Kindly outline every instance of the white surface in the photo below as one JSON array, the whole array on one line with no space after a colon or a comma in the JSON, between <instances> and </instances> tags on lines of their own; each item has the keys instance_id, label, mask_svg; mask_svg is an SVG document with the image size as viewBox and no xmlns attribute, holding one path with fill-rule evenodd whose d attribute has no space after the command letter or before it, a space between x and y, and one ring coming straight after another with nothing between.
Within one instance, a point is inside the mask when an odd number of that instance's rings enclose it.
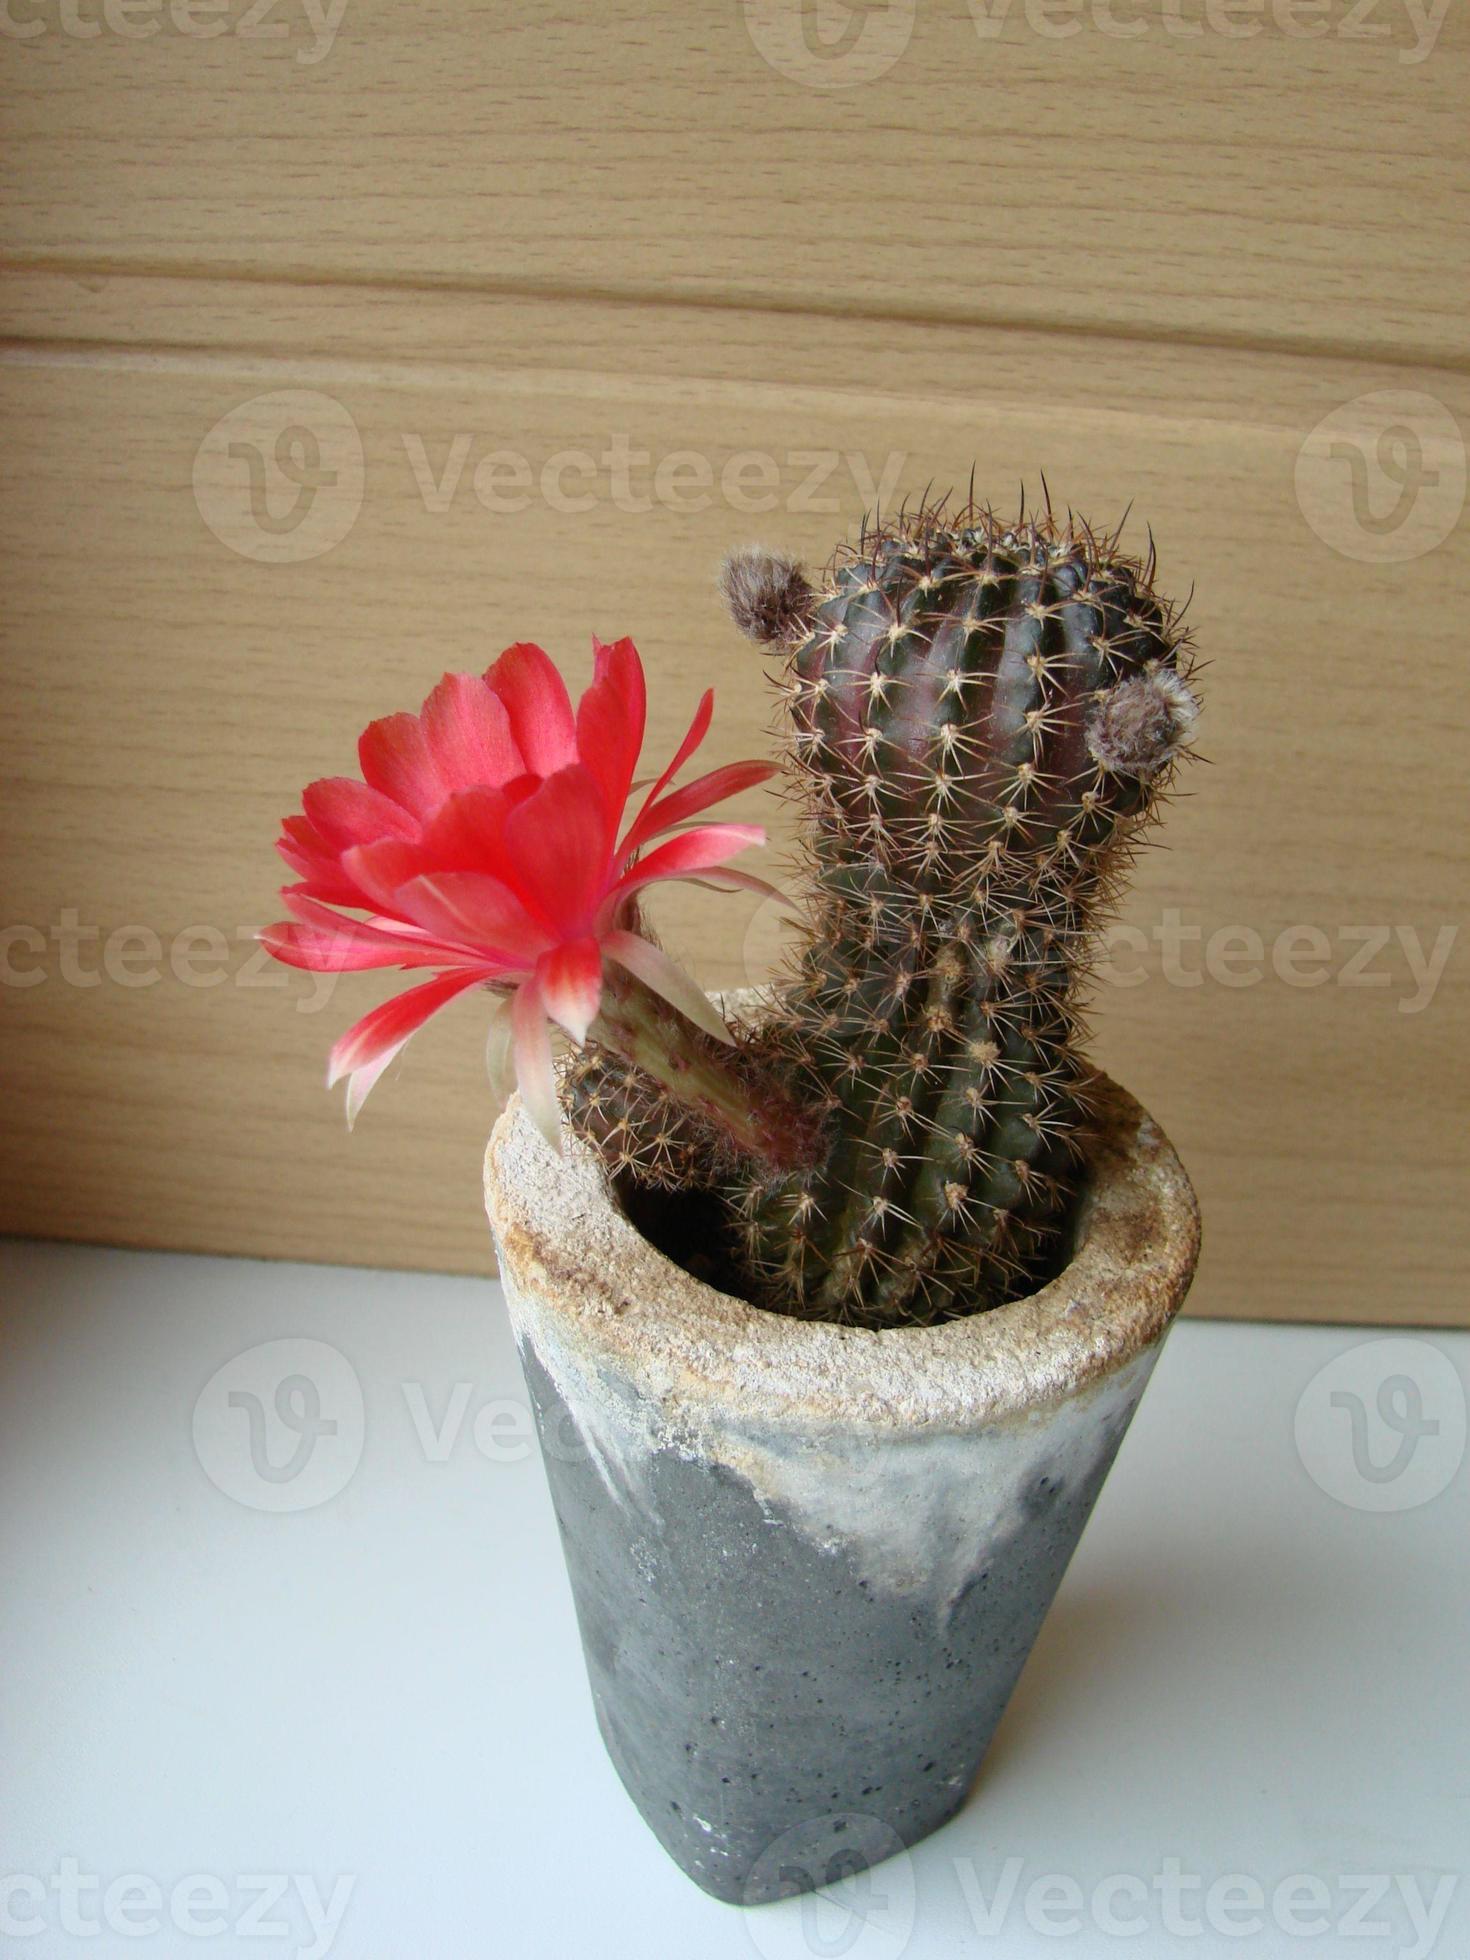
<instances>
[{"instance_id":1,"label":"white surface","mask_svg":"<svg viewBox=\"0 0 1470 1960\"><path fill-rule=\"evenodd\" d=\"M498 1290L489 1282L15 1244L0 1246L4 1349L0 1394L0 1879L0 1949L24 1955L336 1954L340 1960L786 1960L1150 1954L1470 1956L1470 1474L1463 1437L1470 1336L1186 1323L1175 1331L965 1812L911 1855L810 1899L743 1912L706 1899L669 1863L622 1792L596 1736L556 1534ZM311 1393L336 1431L302 1443ZM250 1458L251 1397L265 1455ZM314 1938L307 1905L335 1924Z\"/></svg>"}]
</instances>

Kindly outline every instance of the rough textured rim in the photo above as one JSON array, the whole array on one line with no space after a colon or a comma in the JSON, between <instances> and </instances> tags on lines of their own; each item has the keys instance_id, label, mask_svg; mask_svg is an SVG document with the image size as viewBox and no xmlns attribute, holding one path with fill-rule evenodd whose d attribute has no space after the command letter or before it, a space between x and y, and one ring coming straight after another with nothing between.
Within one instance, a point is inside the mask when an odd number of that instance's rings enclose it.
<instances>
[{"instance_id":1,"label":"rough textured rim","mask_svg":"<svg viewBox=\"0 0 1470 1960\"><path fill-rule=\"evenodd\" d=\"M1199 1213L1190 1181L1165 1135L1133 1098L1103 1077L1102 1130L1078 1223L1076 1252L1064 1271L1046 1287L1005 1307L928 1327L872 1330L801 1320L756 1307L694 1278L649 1243L612 1201L598 1159L568 1135L558 1160L514 1100L492 1131L485 1160L485 1202L510 1290L585 1353L591 1349L657 1402L737 1408L742 1417L814 1425L868 1421L922 1428L968 1428L1050 1404L1111 1373L1158 1339L1182 1303L1193 1275L1199 1244Z\"/></svg>"}]
</instances>

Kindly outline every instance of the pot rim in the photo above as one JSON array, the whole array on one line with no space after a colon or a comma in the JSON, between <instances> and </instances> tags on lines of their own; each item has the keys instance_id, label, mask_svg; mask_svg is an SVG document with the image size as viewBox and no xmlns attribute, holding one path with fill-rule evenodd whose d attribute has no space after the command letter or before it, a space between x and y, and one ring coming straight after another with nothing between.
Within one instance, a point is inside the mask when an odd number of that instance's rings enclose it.
<instances>
[{"instance_id":1,"label":"pot rim","mask_svg":"<svg viewBox=\"0 0 1470 1960\"><path fill-rule=\"evenodd\" d=\"M485 1199L513 1312L553 1318L565 1340L609 1363L651 1398L684 1408L738 1406L743 1417L966 1429L1055 1403L1113 1372L1158 1340L1182 1303L1193 1275L1200 1241L1199 1206L1184 1168L1160 1128L1125 1090L1099 1075L1099 1133L1068 1264L1047 1286L1004 1306L934 1325L873 1330L787 1316L723 1292L688 1273L643 1237L612 1198L598 1158L567 1132L557 1159L514 1097L492 1131L485 1157Z\"/></svg>"}]
</instances>

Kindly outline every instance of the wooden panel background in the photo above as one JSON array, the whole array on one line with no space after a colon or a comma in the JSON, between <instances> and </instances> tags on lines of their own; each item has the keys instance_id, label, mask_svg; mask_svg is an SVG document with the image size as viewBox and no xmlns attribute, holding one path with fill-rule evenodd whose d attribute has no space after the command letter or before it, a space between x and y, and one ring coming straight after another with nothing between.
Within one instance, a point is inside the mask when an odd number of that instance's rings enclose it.
<instances>
[{"instance_id":1,"label":"wooden panel background","mask_svg":"<svg viewBox=\"0 0 1470 1960\"><path fill-rule=\"evenodd\" d=\"M349 766L357 726L521 636L583 661L589 631L634 633L655 673L654 746L665 746L707 677L719 683L716 758L761 746L770 706L758 662L721 618L711 578L727 545L760 536L821 559L873 500L969 479L1003 502L1025 481L1107 523L1130 503L1157 538L1166 583L1187 588L1207 672L1207 755L1140 874L1097 1013L1098 1051L1173 1132L1202 1191L1208 1239L1195 1310L1227 1315L1466 1322L1465 620L1470 603L1465 484L1466 11L1326 5L918 0L849 14L836 0L481 6L348 0L338 16L280 0L254 34L232 0L200 40L165 6L15 0L0 47L8 168L3 209L4 838L0 1227L62 1236L473 1271L489 1266L476 1182L485 1111L476 1012L465 1007L419 1037L349 1139L319 1077L330 1038L384 988L370 975L321 984L257 964L247 934L275 914L274 825L309 776ZM769 912L704 894L663 905L666 934L710 985L761 976L779 939ZM305 496L273 467L276 436L304 428L337 478ZM267 501L253 506L234 440L258 451ZM836 88L848 44L885 72Z\"/></svg>"}]
</instances>

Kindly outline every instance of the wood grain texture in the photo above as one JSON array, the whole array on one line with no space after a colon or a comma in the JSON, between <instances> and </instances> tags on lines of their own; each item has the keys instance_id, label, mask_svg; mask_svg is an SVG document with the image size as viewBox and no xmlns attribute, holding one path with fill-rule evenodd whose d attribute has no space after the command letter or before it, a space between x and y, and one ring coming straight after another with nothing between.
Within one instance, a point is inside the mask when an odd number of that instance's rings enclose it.
<instances>
[{"instance_id":1,"label":"wood grain texture","mask_svg":"<svg viewBox=\"0 0 1470 1960\"><path fill-rule=\"evenodd\" d=\"M0 116L9 164L0 194L0 405L5 881L0 926L0 1227L138 1243L480 1271L481 1020L467 1004L418 1038L349 1141L319 1078L329 1041L386 983L346 977L332 987L260 965L249 935L276 912L273 830L310 776L349 766L357 727L521 635L577 657L592 630L635 633L655 675L654 745L665 747L706 679L721 690L713 760L761 748L770 704L758 664L719 615L712 572L728 545L761 536L820 559L871 503L970 478L1000 502L1040 483L1102 524L1132 503L1158 539L1165 583L1195 585L1210 755L1144 865L1098 999L1098 1051L1171 1129L1199 1182L1209 1224L1197 1312L1465 1322L1466 1022L1463 627L1470 577L1464 498L1468 13L1427 0L904 0L850 10L838 1L230 0L210 13L174 0L13 0L0 25ZM711 985L760 976L781 940L773 913L704 893L664 903L667 936Z\"/></svg>"},{"instance_id":2,"label":"wood grain texture","mask_svg":"<svg viewBox=\"0 0 1470 1960\"><path fill-rule=\"evenodd\" d=\"M1455 937L1435 986L1415 982L1410 954L1463 925L1467 893L1463 626L1470 585L1465 525L1404 562L1372 563L1349 501L1324 542L1297 500L1298 452L1325 415L1389 391L1426 396L1470 427L1470 387L1451 369L945 324L896 323L877 349L865 322L725 308L34 271L9 281L0 374L8 593L4 622L6 913L6 957L1 1223L10 1230L471 1271L489 1264L476 1191L484 1106L481 1017L467 1004L418 1037L349 1140L320 1074L331 1037L385 987L371 975L318 984L253 964L247 934L275 914L274 825L310 776L349 766L360 723L523 635L579 657L592 630L635 634L655 676L654 748L665 748L707 678L720 688L714 760L760 748L770 705L758 661L720 617L712 573L729 543L761 535L820 559L872 499L968 479L1006 500L1023 478L1106 523L1132 501L1157 538L1166 584L1196 586L1192 615L1206 659L1208 757L1168 822L1169 849L1146 856L1098 1006L1098 1054L1166 1123L1198 1180L1209 1226L1197 1312L1438 1322L1464 1319L1466 948ZM661 907L670 941L712 986L760 976L780 937L775 920L742 902L698 893ZM300 530L261 528L243 476L218 461L230 432L258 448L277 525L297 492L265 467L272 431L314 430L339 481L317 490ZM1296 985L1289 928L1325 934L1321 984ZM1425 422L1423 466L1453 488L1455 439ZM326 520L326 548L293 564L267 562ZM1356 978L1357 930L1394 935ZM66 953L67 917L99 936ZM1170 912L1185 937L1168 964Z\"/></svg>"},{"instance_id":3,"label":"wood grain texture","mask_svg":"<svg viewBox=\"0 0 1470 1960\"><path fill-rule=\"evenodd\" d=\"M226 0L201 31L177 0L74 0L84 37L65 31L60 0L14 0L0 45L6 148L13 160L0 219L0 252L27 263L270 276L313 286L332 280L760 305L881 322L949 319L1463 363L1470 16L1448 0L906 0L852 11L829 0L608 0L553 8L541 0Z\"/></svg>"}]
</instances>

